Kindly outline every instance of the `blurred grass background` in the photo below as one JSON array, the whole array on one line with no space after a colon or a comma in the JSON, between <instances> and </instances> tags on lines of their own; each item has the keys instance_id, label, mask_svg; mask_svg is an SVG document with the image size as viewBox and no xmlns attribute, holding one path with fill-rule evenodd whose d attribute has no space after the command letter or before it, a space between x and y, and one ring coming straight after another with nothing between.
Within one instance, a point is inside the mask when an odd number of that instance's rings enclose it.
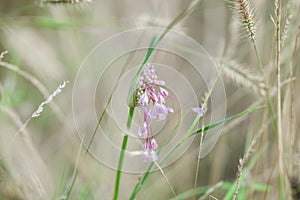
<instances>
[{"instance_id":1,"label":"blurred grass background","mask_svg":"<svg viewBox=\"0 0 300 200\"><path fill-rule=\"evenodd\" d=\"M9 50L2 61L15 65L37 79L45 87L49 94L64 80L68 80L72 83L51 103L52 107L46 107L40 117L31 121L29 125L20 135L13 139L13 135L45 98L38 88L13 70L0 66L0 152L4 154L0 161L0 199L59 199L65 188L64 180L68 183L75 167L76 153L80 145L72 117L72 84L81 63L93 47L113 34L140 27L165 27L185 8L189 5L191 1L157 1L128 1L95 1L87 3L53 5L49 4L40 5L35 1L3 0L0 4L0 51ZM248 41L241 36L238 23L232 19L232 13L224 1L212 0L203 2L198 9L173 28L193 38L202 45L212 56L259 73L255 53ZM262 112L257 112L225 126L224 131L213 151L201 161L199 181L199 186L213 185L220 181L233 182L236 178L238 159L243 156L247 143L258 131L262 125ZM256 149L255 155L261 154L252 170L247 173L241 189L241 199L264 199L265 186L270 185L265 199L278 199L276 168L277 155L276 146L276 136L269 127L269 134L263 136ZM99 163L89 156L82 156L78 168L78 176L70 199L111 199L114 187L115 171ZM255 15L257 26L257 42L272 89L275 83L272 77L276 76L273 59L274 49L274 26L269 16L274 14L274 3L270 1L256 1L252 3L256 10ZM294 66L295 89L290 92L295 94L296 134L299 127L299 105L296 101L299 97L298 69L299 57L298 49L294 50L299 24L299 1L294 1L290 10L292 16L287 31L285 43L282 50L283 78L288 77L289 65L292 59ZM164 169L167 177L178 195L179 194L193 188L199 141L198 137L185 155L172 165ZM226 89L227 115L232 115L246 108L254 102L263 99L260 94L225 75L223 77ZM136 199L168 199L173 196L160 172L155 172L150 177ZM289 152L289 141L285 141L285 158L289 173L299 189L300 142L298 133L294 139L295 147ZM128 199L132 190L140 175L123 173L121 181L120 199ZM216 198L223 199L228 189L224 186L213 193ZM290 123L289 117L284 116L284 124ZM283 1L282 6L284 11L288 1ZM263 185L257 189L253 186L258 183ZM289 94L284 93L283 99ZM292 140L288 136L285 140Z\"/></svg>"}]
</instances>

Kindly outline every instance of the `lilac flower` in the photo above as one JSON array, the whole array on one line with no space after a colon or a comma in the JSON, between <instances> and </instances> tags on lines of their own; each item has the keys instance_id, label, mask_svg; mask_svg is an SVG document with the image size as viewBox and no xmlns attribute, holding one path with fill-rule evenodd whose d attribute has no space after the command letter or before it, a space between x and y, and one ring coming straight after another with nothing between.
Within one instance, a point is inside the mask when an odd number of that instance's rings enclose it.
<instances>
[{"instance_id":1,"label":"lilac flower","mask_svg":"<svg viewBox=\"0 0 300 200\"><path fill-rule=\"evenodd\" d=\"M165 120L167 115L169 112L173 112L173 109L167 107L163 104L156 103L149 112L149 114L150 118L155 119L161 121L161 120Z\"/></svg>"},{"instance_id":2,"label":"lilac flower","mask_svg":"<svg viewBox=\"0 0 300 200\"><path fill-rule=\"evenodd\" d=\"M160 104L165 104L166 101L165 100L164 96L162 94L158 94L157 97L158 98L157 102Z\"/></svg>"},{"instance_id":3,"label":"lilac flower","mask_svg":"<svg viewBox=\"0 0 300 200\"><path fill-rule=\"evenodd\" d=\"M160 80L154 80L154 83L161 86L165 85L165 82Z\"/></svg>"},{"instance_id":4,"label":"lilac flower","mask_svg":"<svg viewBox=\"0 0 300 200\"><path fill-rule=\"evenodd\" d=\"M168 95L168 91L166 89L162 88L160 88L160 92L163 97L167 97Z\"/></svg>"},{"instance_id":5,"label":"lilac flower","mask_svg":"<svg viewBox=\"0 0 300 200\"><path fill-rule=\"evenodd\" d=\"M197 107L193 107L192 110L196 113L201 116L203 116L205 112L204 109Z\"/></svg>"},{"instance_id":6,"label":"lilac flower","mask_svg":"<svg viewBox=\"0 0 300 200\"><path fill-rule=\"evenodd\" d=\"M145 93L143 94L142 94L139 100L139 104L142 105L147 105L149 101L148 95Z\"/></svg>"},{"instance_id":7,"label":"lilac flower","mask_svg":"<svg viewBox=\"0 0 300 200\"><path fill-rule=\"evenodd\" d=\"M138 136L142 138L147 138L148 136L148 126L146 122L144 122L142 126L142 127L139 128L138 132Z\"/></svg>"},{"instance_id":8,"label":"lilac flower","mask_svg":"<svg viewBox=\"0 0 300 200\"><path fill-rule=\"evenodd\" d=\"M142 125L139 129L137 134L141 138L145 140L143 147L143 152L142 160L146 162L157 160L158 156L155 150L158 149L158 145L156 141L152 136L150 124L151 120L157 120L161 121L166 119L168 113L174 112L173 109L165 106L166 101L166 97L168 97L168 91L160 86L165 85L165 81L158 80L154 66L150 65L151 64L146 64L141 74L141 75L138 79L136 95L136 101L139 107L143 109L144 117L144 121Z\"/></svg>"},{"instance_id":9,"label":"lilac flower","mask_svg":"<svg viewBox=\"0 0 300 200\"><path fill-rule=\"evenodd\" d=\"M155 139L153 137L150 142L151 148L155 150L158 148L158 145Z\"/></svg>"},{"instance_id":10,"label":"lilac flower","mask_svg":"<svg viewBox=\"0 0 300 200\"><path fill-rule=\"evenodd\" d=\"M148 151L144 151L142 158L143 161L146 162L150 162L154 160L156 160L154 161L158 160L158 156L156 152L152 150Z\"/></svg>"}]
</instances>

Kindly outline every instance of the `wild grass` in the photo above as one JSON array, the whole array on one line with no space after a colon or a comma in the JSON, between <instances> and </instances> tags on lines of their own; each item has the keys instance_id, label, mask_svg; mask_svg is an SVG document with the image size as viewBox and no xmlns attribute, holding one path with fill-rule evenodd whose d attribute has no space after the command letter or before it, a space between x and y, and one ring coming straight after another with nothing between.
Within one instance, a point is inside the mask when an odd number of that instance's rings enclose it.
<instances>
[{"instance_id":1,"label":"wild grass","mask_svg":"<svg viewBox=\"0 0 300 200\"><path fill-rule=\"evenodd\" d=\"M218 1L198 0L190 2L169 2L143 1L137 2L83 1L48 1L42 0L23 9L25 2L5 0L0 6L0 42L1 49L8 50L0 54L0 199L145 199L296 199L300 199L299 133L299 106L297 102L299 95L299 70L297 66L299 62L300 2L291 0L257 1L242 0ZM110 125L112 97L121 77L134 66L139 66L139 73L147 62L167 63L186 77L197 90L202 92L199 102L206 92L204 103L198 107L207 105L204 116L196 115L189 130L183 136L165 155L161 154L158 161L150 162L146 171L138 174L123 172L125 152L133 147L131 139L127 134L115 140L121 150L116 169L111 169L97 159L93 153L99 143L97 139L97 132ZM121 31L136 28L135 21L148 18L147 24L159 24L165 31L153 38L148 49L131 54L122 65L113 72L117 76L105 77L111 80L105 97L99 95L96 104L97 125L87 133L88 137L79 140L73 123L70 87L65 88L67 82L59 86L53 94L49 92L62 80L73 82L80 63L93 47L110 36ZM172 29L187 34L201 44L208 51L219 70L218 80L224 80L226 92L226 99L219 99L219 103L227 101L226 117L219 121L209 121L211 111L209 94L214 88L199 88L197 81L189 70L190 65L182 60L168 56L157 48ZM222 135L212 151L204 158L200 157L207 131L224 125ZM167 160L184 142L192 137L196 137L190 148L170 166L162 167ZM132 100L136 82L134 78L128 96L128 103L131 108L128 117L127 129L133 128L135 112ZM157 153L162 152L186 118L167 123L172 127L172 133L164 133L170 137ZM220 49L224 49L224 54L219 55ZM107 149L104 153L109 155L111 150ZM89 92L95 92L90 88L85 88ZM197 54L194 49L186 50ZM106 55L99 55L100 60ZM138 42L144 38L136 38Z\"/></svg>"}]
</instances>

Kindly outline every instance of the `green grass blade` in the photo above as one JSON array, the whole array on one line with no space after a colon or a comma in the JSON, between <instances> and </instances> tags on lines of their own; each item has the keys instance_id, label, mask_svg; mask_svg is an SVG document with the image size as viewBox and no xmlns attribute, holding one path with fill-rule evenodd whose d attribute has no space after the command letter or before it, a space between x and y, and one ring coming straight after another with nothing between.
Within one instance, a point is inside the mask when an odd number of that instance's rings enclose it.
<instances>
[{"instance_id":1,"label":"green grass blade","mask_svg":"<svg viewBox=\"0 0 300 200\"><path fill-rule=\"evenodd\" d=\"M204 131L206 131L210 129L214 128L220 125L237 117L250 113L263 107L265 106L256 106L258 107L251 108L234 115L225 119L211 124L204 127ZM183 142L191 136L195 134L202 133L202 128L201 128L196 131L192 133L189 133L182 137L182 139L170 150L162 160L161 162L165 161ZM198 115L196 118L197 119Z\"/></svg>"},{"instance_id":2,"label":"green grass blade","mask_svg":"<svg viewBox=\"0 0 300 200\"><path fill-rule=\"evenodd\" d=\"M256 110L258 110L266 106L263 105L261 106L259 106L245 110L239 113L224 119L224 120L219 121L212 124L208 125L204 127L204 131L206 131L210 129L214 128L222 124L224 124L224 123L233 119L241 116L252 112ZM197 132L191 133L193 134L191 135L200 133L202 132L202 128L201 128L196 131Z\"/></svg>"},{"instance_id":3,"label":"green grass blade","mask_svg":"<svg viewBox=\"0 0 300 200\"><path fill-rule=\"evenodd\" d=\"M115 186L114 195L113 199L116 200L118 199L119 189L120 181L122 172L122 168L125 155L125 153L127 145L128 140L128 136L126 133L123 137L122 147L119 159L117 172L116 177ZM131 107L129 111L128 119L127 122L127 127L129 131L132 123L132 120L134 112L134 107Z\"/></svg>"},{"instance_id":4,"label":"green grass blade","mask_svg":"<svg viewBox=\"0 0 300 200\"><path fill-rule=\"evenodd\" d=\"M71 29L76 27L76 25L71 23L61 22L56 20L52 18L40 17L36 17L34 20L35 24L42 28L57 29L61 30L64 29Z\"/></svg>"},{"instance_id":5,"label":"green grass blade","mask_svg":"<svg viewBox=\"0 0 300 200\"><path fill-rule=\"evenodd\" d=\"M122 172L121 169L122 171L123 161L124 161L126 146L127 148L128 135L124 135L123 137L122 148L119 159L118 166L118 170L117 170L115 186L114 197L113 199L116 200L118 199L119 189L120 181Z\"/></svg>"},{"instance_id":6,"label":"green grass blade","mask_svg":"<svg viewBox=\"0 0 300 200\"><path fill-rule=\"evenodd\" d=\"M75 200L90 200L94 199L92 195L92 191L91 190L88 186L89 185L84 185L76 195L74 199Z\"/></svg>"},{"instance_id":7,"label":"green grass blade","mask_svg":"<svg viewBox=\"0 0 300 200\"><path fill-rule=\"evenodd\" d=\"M201 195L205 193L210 187L211 186L201 186L199 187L198 187L194 189L192 189L182 193L171 199L169 200L182 200L193 197L193 196L197 195Z\"/></svg>"},{"instance_id":8,"label":"green grass blade","mask_svg":"<svg viewBox=\"0 0 300 200\"><path fill-rule=\"evenodd\" d=\"M59 181L56 188L55 192L52 198L54 200L54 199L58 199L58 195L59 196L64 192L64 188L65 186L67 181L67 177L68 171L66 168L63 168L60 176Z\"/></svg>"},{"instance_id":9,"label":"green grass blade","mask_svg":"<svg viewBox=\"0 0 300 200\"><path fill-rule=\"evenodd\" d=\"M77 172L79 164L81 151L82 149L83 144L83 140L82 140L79 147L78 154L77 152L77 157L75 167L73 171L71 184L67 187L60 199L63 200L68 200L73 188L76 181L78 175Z\"/></svg>"},{"instance_id":10,"label":"green grass blade","mask_svg":"<svg viewBox=\"0 0 300 200\"><path fill-rule=\"evenodd\" d=\"M150 57L157 46L160 40L160 37L156 36L154 36L150 44L150 46L147 52L143 62L142 61L142 65L139 68L137 72L131 82L128 95L127 100L129 107L135 107L135 105L136 105L134 96L136 89L137 81L139 77L140 76L144 66L148 61L150 58Z\"/></svg>"},{"instance_id":11,"label":"green grass blade","mask_svg":"<svg viewBox=\"0 0 300 200\"><path fill-rule=\"evenodd\" d=\"M220 121L214 123L206 126L204 127L204 131L214 128L222 124L235 118L252 112L259 109L263 108L265 106L256 106L258 107L251 108L241 112L237 114ZM146 173L144 175L140 182L136 185L130 197L130 200L134 200L134 199L139 191L140 191L146 180L150 174L150 172L153 166L153 161L149 166ZM163 159L163 161L167 159L184 141L191 136L202 132L202 128L201 128L196 131L187 135L183 136L183 138L169 151ZM160 164L162 163L161 161Z\"/></svg>"}]
</instances>

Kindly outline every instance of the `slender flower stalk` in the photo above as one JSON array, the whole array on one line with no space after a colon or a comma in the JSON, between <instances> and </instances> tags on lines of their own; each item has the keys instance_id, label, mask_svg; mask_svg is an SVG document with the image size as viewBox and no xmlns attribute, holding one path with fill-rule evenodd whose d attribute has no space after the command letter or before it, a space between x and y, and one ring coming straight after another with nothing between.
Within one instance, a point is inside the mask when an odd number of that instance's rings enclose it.
<instances>
[{"instance_id":1,"label":"slender flower stalk","mask_svg":"<svg viewBox=\"0 0 300 200\"><path fill-rule=\"evenodd\" d=\"M137 84L137 88L135 94L135 100L138 108L142 109L143 115L143 124L139 129L137 133L139 137L145 141L142 149L143 153L142 160L145 162L155 161L158 160L158 156L156 152L158 145L156 141L153 136L151 126L151 120L161 121L166 119L168 113L172 113L174 109L166 107L165 103L168 96L168 91L162 87L165 83L164 81L158 80L154 66L147 63L144 67L142 72L138 79Z\"/></svg>"}]
</instances>

